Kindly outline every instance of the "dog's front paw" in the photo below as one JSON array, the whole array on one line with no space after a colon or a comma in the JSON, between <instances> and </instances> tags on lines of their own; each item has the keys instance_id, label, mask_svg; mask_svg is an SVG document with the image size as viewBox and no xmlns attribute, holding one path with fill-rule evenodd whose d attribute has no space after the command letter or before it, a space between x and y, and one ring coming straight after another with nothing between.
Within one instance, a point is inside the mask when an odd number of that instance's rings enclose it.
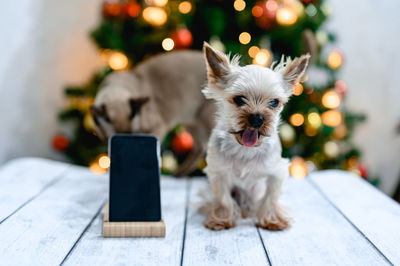
<instances>
[{"instance_id":1,"label":"dog's front paw","mask_svg":"<svg viewBox=\"0 0 400 266\"><path fill-rule=\"evenodd\" d=\"M290 219L284 215L282 214L277 213L273 215L267 215L267 217L259 217L258 222L256 225L261 228L275 231L282 230L286 229L290 227Z\"/></svg>"},{"instance_id":2,"label":"dog's front paw","mask_svg":"<svg viewBox=\"0 0 400 266\"><path fill-rule=\"evenodd\" d=\"M235 221L233 220L223 220L217 219L214 217L207 217L207 218L204 224L205 226L206 227L212 230L220 230L232 228L235 226Z\"/></svg>"}]
</instances>

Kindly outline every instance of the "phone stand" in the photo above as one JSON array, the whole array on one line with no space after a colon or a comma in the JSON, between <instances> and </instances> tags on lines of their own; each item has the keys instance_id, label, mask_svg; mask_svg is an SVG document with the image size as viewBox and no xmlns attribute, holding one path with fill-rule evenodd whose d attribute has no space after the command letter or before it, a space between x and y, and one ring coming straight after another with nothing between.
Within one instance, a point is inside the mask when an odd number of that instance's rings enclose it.
<instances>
[{"instance_id":1,"label":"phone stand","mask_svg":"<svg viewBox=\"0 0 400 266\"><path fill-rule=\"evenodd\" d=\"M162 220L159 222L108 222L108 204L106 204L105 207L103 227L103 237L165 237L166 227L164 221Z\"/></svg>"},{"instance_id":2,"label":"phone stand","mask_svg":"<svg viewBox=\"0 0 400 266\"><path fill-rule=\"evenodd\" d=\"M160 148L158 139L154 136L141 134L116 134L109 139L109 149L111 161L109 175L110 181L109 196L109 200L105 207L103 227L103 237L165 237L166 227L161 215L160 186Z\"/></svg>"}]
</instances>

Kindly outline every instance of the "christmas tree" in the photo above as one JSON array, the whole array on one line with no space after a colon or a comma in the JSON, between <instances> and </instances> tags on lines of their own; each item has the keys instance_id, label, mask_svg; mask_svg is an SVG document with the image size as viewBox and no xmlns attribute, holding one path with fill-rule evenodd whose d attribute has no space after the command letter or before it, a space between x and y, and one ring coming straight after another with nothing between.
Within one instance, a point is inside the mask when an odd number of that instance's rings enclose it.
<instances>
[{"instance_id":1,"label":"christmas tree","mask_svg":"<svg viewBox=\"0 0 400 266\"><path fill-rule=\"evenodd\" d=\"M332 11L328 3L322 0L275 0L259 1L245 0L225 1L221 0L187 1L165 0L127 1L107 1L103 2L101 24L90 34L99 48L101 57L107 62L108 66L101 70L84 86L66 88L65 93L70 105L59 115L61 122L71 122L76 126L73 135L57 135L53 140L53 147L65 153L75 164L90 165L91 170L98 173L104 172L109 167L109 159L106 154L108 146L96 137L93 130L93 119L88 109L94 100L100 83L110 72L131 68L152 55L179 49L202 49L203 42L207 41L215 48L227 53L241 54L241 64L255 64L267 67L283 55L295 57L307 52L311 54L312 60L307 78L294 89L294 94L283 113L283 122L279 129L283 147L283 156L292 158L291 175L297 178L301 178L314 169L338 168L350 170L364 177L367 175L366 167L360 162L358 150L350 142L351 134L357 122L362 120L363 116L353 114L344 109L343 102L347 91L346 83L336 77L345 57L340 50L331 48L335 38L333 34L321 28ZM163 169L165 173L172 172L183 158L185 151L190 150L192 142L190 135L177 125L163 142ZM199 164L200 170L205 164Z\"/></svg>"}]
</instances>

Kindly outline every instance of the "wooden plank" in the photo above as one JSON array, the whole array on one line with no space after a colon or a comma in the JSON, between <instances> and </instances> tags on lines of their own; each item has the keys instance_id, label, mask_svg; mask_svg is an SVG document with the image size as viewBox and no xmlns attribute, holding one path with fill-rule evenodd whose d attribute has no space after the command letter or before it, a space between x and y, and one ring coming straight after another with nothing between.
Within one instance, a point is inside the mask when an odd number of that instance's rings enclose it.
<instances>
[{"instance_id":1,"label":"wooden plank","mask_svg":"<svg viewBox=\"0 0 400 266\"><path fill-rule=\"evenodd\" d=\"M186 237L183 261L183 265L268 265L268 260L262 245L261 239L253 222L249 219L243 220L238 223L236 227L228 230L218 231L213 231L204 227L203 223L205 218L203 214L198 212L197 209L201 202L201 198L198 194L200 190L207 189L208 186L205 180L193 180L191 185L190 194L190 201L187 222Z\"/></svg>"},{"instance_id":2,"label":"wooden plank","mask_svg":"<svg viewBox=\"0 0 400 266\"><path fill-rule=\"evenodd\" d=\"M187 184L186 180L163 177L161 180L161 193L162 215L166 225L166 238L104 238L101 236L102 232L102 215L98 216L79 242L65 262L66 265L148 265L179 265L180 263L185 219L186 190Z\"/></svg>"},{"instance_id":3,"label":"wooden plank","mask_svg":"<svg viewBox=\"0 0 400 266\"><path fill-rule=\"evenodd\" d=\"M164 220L156 222L108 222L108 203L104 206L104 211L103 228L102 233L103 237L114 237L118 238L123 237L165 237L166 230L165 228L165 224Z\"/></svg>"},{"instance_id":4,"label":"wooden plank","mask_svg":"<svg viewBox=\"0 0 400 266\"><path fill-rule=\"evenodd\" d=\"M0 168L0 224L8 217L47 188L59 179L69 166L68 164L37 158L25 158L13 160L7 163Z\"/></svg>"},{"instance_id":5,"label":"wooden plank","mask_svg":"<svg viewBox=\"0 0 400 266\"><path fill-rule=\"evenodd\" d=\"M357 176L344 171L330 170L315 173L311 175L311 181L314 182L329 199L379 250L395 265L400 265L400 205L379 191L364 180Z\"/></svg>"},{"instance_id":6,"label":"wooden plank","mask_svg":"<svg viewBox=\"0 0 400 266\"><path fill-rule=\"evenodd\" d=\"M305 180L297 180L292 178L287 181L286 190L282 198L282 202L291 208L289 212L294 221L290 230L275 232L259 229L271 261L272 265L387 265L388 263L381 255L328 201Z\"/></svg>"},{"instance_id":7,"label":"wooden plank","mask_svg":"<svg viewBox=\"0 0 400 266\"><path fill-rule=\"evenodd\" d=\"M60 263L82 233L88 224L104 205L107 193L107 180L106 176L93 175L87 168L75 167L71 166L68 171L67 175L50 187L19 211L1 224L0 229L0 264L7 265L55 265ZM42 171L47 171L45 167Z\"/></svg>"}]
</instances>

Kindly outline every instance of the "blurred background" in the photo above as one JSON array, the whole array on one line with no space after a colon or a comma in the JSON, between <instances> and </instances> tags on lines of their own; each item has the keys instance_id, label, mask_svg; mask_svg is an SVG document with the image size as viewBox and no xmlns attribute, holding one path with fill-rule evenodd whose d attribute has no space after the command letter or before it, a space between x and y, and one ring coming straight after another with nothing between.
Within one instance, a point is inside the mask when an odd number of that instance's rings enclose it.
<instances>
[{"instance_id":1,"label":"blurred background","mask_svg":"<svg viewBox=\"0 0 400 266\"><path fill-rule=\"evenodd\" d=\"M296 87L290 103L284 114L280 134L284 147L284 155L292 157L291 175L300 179L315 169L339 168L351 171L366 179L392 197L400 181L400 136L396 129L400 122L400 91L398 79L400 54L398 46L400 28L399 1L287 0L247 1L240 0L176 1L171 0L123 1L88 0L84 1L17 0L4 2L0 11L0 50L2 54L0 65L0 165L16 157L37 156L66 161L88 166L96 173L106 172L108 165L105 147L92 132L93 121L88 110L93 101L99 84L108 73L133 67L151 55L178 49L201 49L203 40L222 51L242 54L242 62L268 66L283 54L297 56L305 52L312 53L313 63L303 84ZM178 125L164 141L163 173L173 172L193 143L185 130ZM199 163L199 171L205 164Z\"/></svg>"}]
</instances>

